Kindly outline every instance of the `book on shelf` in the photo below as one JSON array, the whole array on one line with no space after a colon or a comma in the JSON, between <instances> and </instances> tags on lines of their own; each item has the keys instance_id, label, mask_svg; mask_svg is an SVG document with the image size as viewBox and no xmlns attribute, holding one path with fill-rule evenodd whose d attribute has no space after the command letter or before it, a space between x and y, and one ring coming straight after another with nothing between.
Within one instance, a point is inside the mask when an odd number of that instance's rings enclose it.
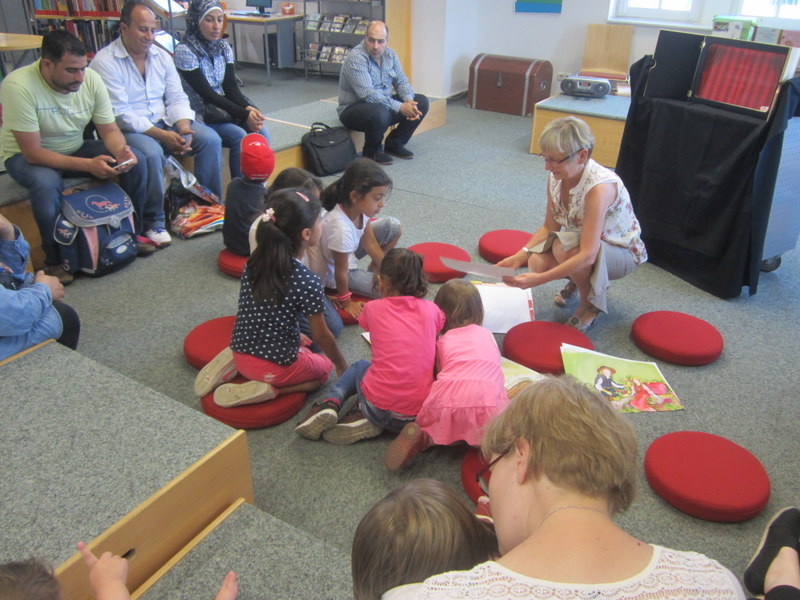
<instances>
[{"instance_id":1,"label":"book on shelf","mask_svg":"<svg viewBox=\"0 0 800 600\"><path fill-rule=\"evenodd\" d=\"M343 28L343 24L338 22L333 22L331 25L330 31L333 32L341 32Z\"/></svg>"},{"instance_id":2,"label":"book on shelf","mask_svg":"<svg viewBox=\"0 0 800 600\"><path fill-rule=\"evenodd\" d=\"M350 15L344 14L338 14L333 17L333 22L339 24L344 24L350 17Z\"/></svg>"},{"instance_id":3,"label":"book on shelf","mask_svg":"<svg viewBox=\"0 0 800 600\"><path fill-rule=\"evenodd\" d=\"M362 18L354 30L353 33L357 35L366 35L367 30L369 25L369 20Z\"/></svg>"},{"instance_id":4,"label":"book on shelf","mask_svg":"<svg viewBox=\"0 0 800 600\"><path fill-rule=\"evenodd\" d=\"M332 45L326 45L328 44L322 46L319 56L319 61L323 62L329 60L331 53L332 49Z\"/></svg>"},{"instance_id":5,"label":"book on shelf","mask_svg":"<svg viewBox=\"0 0 800 600\"><path fill-rule=\"evenodd\" d=\"M348 20L343 26L342 31L343 33L347 33L351 34L354 33L356 28L360 22L361 18L357 16L351 16Z\"/></svg>"},{"instance_id":6,"label":"book on shelf","mask_svg":"<svg viewBox=\"0 0 800 600\"><path fill-rule=\"evenodd\" d=\"M36 16L48 17L51 16L66 16L69 14L66 2L63 0L34 0L34 11Z\"/></svg>"},{"instance_id":7,"label":"book on shelf","mask_svg":"<svg viewBox=\"0 0 800 600\"><path fill-rule=\"evenodd\" d=\"M343 63L345 54L349 47L342 45L337 45L332 49L330 57L330 62L335 63Z\"/></svg>"},{"instance_id":8,"label":"book on shelf","mask_svg":"<svg viewBox=\"0 0 800 600\"><path fill-rule=\"evenodd\" d=\"M320 26L322 19L322 15L319 13L314 13L306 16L306 21L305 28L308 30L318 30Z\"/></svg>"},{"instance_id":9,"label":"book on shelf","mask_svg":"<svg viewBox=\"0 0 800 600\"><path fill-rule=\"evenodd\" d=\"M334 22L325 20L320 24L319 31L330 31L333 24L333 23Z\"/></svg>"}]
</instances>

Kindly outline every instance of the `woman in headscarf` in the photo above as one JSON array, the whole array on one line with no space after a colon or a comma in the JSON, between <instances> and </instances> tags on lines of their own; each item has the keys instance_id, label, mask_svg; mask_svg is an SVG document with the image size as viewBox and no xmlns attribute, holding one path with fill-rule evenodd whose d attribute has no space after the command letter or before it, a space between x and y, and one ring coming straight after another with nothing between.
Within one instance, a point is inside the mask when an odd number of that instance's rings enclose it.
<instances>
[{"instance_id":1,"label":"woman in headscarf","mask_svg":"<svg viewBox=\"0 0 800 600\"><path fill-rule=\"evenodd\" d=\"M264 115L241 93L234 71L234 60L232 48L222 37L224 22L224 13L219 0L191 0L186 17L186 37L175 49L174 60L177 68L183 79L185 89L196 113L196 118L215 130L221 138L224 146L230 149L230 164L231 178L240 177L240 146L242 138L248 133L261 133L269 142L269 135L264 125Z\"/></svg>"}]
</instances>

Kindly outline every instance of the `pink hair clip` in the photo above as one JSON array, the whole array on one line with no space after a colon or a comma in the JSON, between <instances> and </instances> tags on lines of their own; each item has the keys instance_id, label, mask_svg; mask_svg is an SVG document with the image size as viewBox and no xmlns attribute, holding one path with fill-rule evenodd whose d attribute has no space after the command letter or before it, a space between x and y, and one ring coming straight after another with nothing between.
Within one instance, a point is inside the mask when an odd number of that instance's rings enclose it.
<instances>
[{"instance_id":1,"label":"pink hair clip","mask_svg":"<svg viewBox=\"0 0 800 600\"><path fill-rule=\"evenodd\" d=\"M307 202L309 202L309 198L304 194L299 192L296 192L298 196L299 196Z\"/></svg>"}]
</instances>

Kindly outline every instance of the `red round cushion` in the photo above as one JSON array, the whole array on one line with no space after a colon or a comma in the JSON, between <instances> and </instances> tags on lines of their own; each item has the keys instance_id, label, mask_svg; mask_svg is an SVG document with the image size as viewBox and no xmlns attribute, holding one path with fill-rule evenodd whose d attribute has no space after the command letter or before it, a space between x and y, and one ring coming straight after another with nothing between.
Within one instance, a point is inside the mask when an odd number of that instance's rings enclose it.
<instances>
[{"instance_id":1,"label":"red round cushion","mask_svg":"<svg viewBox=\"0 0 800 600\"><path fill-rule=\"evenodd\" d=\"M235 319L233 315L209 320L197 326L189 332L184 341L184 354L188 363L196 369L201 369L214 358L217 354L230 345Z\"/></svg>"},{"instance_id":2,"label":"red round cushion","mask_svg":"<svg viewBox=\"0 0 800 600\"><path fill-rule=\"evenodd\" d=\"M544 373L562 373L564 369L561 354L561 343L567 343L594 351L594 346L586 335L569 326L557 323L542 321L533 321L519 324L511 328L507 333L503 341L503 355L512 360L536 371Z\"/></svg>"},{"instance_id":3,"label":"red round cushion","mask_svg":"<svg viewBox=\"0 0 800 600\"><path fill-rule=\"evenodd\" d=\"M241 278L242 273L249 256L243 256L235 254L227 249L223 249L218 255L217 263L220 271L236 278Z\"/></svg>"},{"instance_id":4,"label":"red round cushion","mask_svg":"<svg viewBox=\"0 0 800 600\"><path fill-rule=\"evenodd\" d=\"M486 233L479 239L478 250L480 256L491 263L496 263L516 253L531 240L532 234L524 231L505 229L491 231Z\"/></svg>"},{"instance_id":5,"label":"red round cushion","mask_svg":"<svg viewBox=\"0 0 800 600\"><path fill-rule=\"evenodd\" d=\"M464 273L445 266L441 261L441 257L445 257L462 261L470 261L470 256L466 251L456 246L449 244L437 242L429 242L414 245L408 248L419 254L423 257L423 269L427 276L430 282L435 283L445 282L451 279L463 277Z\"/></svg>"},{"instance_id":6,"label":"red round cushion","mask_svg":"<svg viewBox=\"0 0 800 600\"><path fill-rule=\"evenodd\" d=\"M638 347L651 356L676 364L691 366L705 365L715 361L722 353L724 342L721 334L713 325L701 319L684 313L671 311L654 311L639 316L632 325L631 338Z\"/></svg>"},{"instance_id":7,"label":"red round cushion","mask_svg":"<svg viewBox=\"0 0 800 600\"><path fill-rule=\"evenodd\" d=\"M271 400L255 404L227 408L218 406L213 400L213 391L201 399L201 405L205 414L219 421L235 428L248 429L262 428L282 423L296 415L303 408L308 394L300 392L278 396ZM231 383L241 383L248 380L238 375Z\"/></svg>"},{"instance_id":8,"label":"red round cushion","mask_svg":"<svg viewBox=\"0 0 800 600\"><path fill-rule=\"evenodd\" d=\"M758 514L766 505L770 496L770 484L768 475L759 460L747 450L725 438L704 432L690 431L679 431L660 436L650 445L645 455L644 465L646 477L653 490L672 506L688 514L701 519L724 522L737 522L746 520Z\"/></svg>"},{"instance_id":9,"label":"red round cushion","mask_svg":"<svg viewBox=\"0 0 800 600\"><path fill-rule=\"evenodd\" d=\"M477 505L479 497L486 494L481 487L480 483L476 479L477 472L486 465L478 448L472 447L467 449L462 460L461 471L461 475L462 485L467 496ZM490 472L487 472L482 478L487 486L490 478Z\"/></svg>"},{"instance_id":10,"label":"red round cushion","mask_svg":"<svg viewBox=\"0 0 800 600\"><path fill-rule=\"evenodd\" d=\"M342 309L337 307L336 309L343 322L344 325L352 325L358 323L357 318L353 317L348 313ZM351 298L353 301L366 303L374 299L356 294L353 294Z\"/></svg>"}]
</instances>

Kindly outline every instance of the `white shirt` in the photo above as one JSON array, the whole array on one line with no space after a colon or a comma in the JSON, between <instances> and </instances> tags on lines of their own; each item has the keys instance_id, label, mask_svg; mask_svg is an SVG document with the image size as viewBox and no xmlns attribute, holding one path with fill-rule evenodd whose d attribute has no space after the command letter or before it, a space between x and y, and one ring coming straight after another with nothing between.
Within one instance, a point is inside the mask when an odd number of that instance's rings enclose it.
<instances>
[{"instance_id":1,"label":"white shirt","mask_svg":"<svg viewBox=\"0 0 800 600\"><path fill-rule=\"evenodd\" d=\"M310 267L322 280L325 286L329 288L336 288L333 252L348 254L348 269L350 270L358 268L358 260L354 254L359 245L369 219L366 215L362 215L362 227L358 228L342 209L341 204L337 204L332 210L325 213L322 217L322 234L318 244L308 249L307 253Z\"/></svg>"},{"instance_id":2,"label":"white shirt","mask_svg":"<svg viewBox=\"0 0 800 600\"><path fill-rule=\"evenodd\" d=\"M120 38L99 51L91 62L90 67L101 75L108 90L117 124L123 131L141 133L151 128L155 123L162 120L170 126L180 119L194 120L195 114L190 107L189 100L184 90L171 56L165 51L155 45L150 46L145 63L145 78L142 77Z\"/></svg>"}]
</instances>

